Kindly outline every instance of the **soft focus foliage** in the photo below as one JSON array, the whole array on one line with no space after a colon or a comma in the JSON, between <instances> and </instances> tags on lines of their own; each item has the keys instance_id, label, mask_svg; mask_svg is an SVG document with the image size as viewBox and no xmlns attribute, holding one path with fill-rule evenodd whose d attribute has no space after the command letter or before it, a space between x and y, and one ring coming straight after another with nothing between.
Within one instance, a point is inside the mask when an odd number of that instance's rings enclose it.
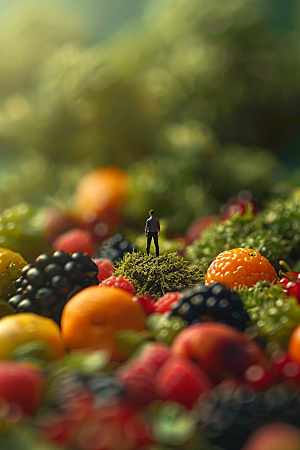
<instances>
[{"instance_id":1,"label":"soft focus foliage","mask_svg":"<svg viewBox=\"0 0 300 450\"><path fill-rule=\"evenodd\" d=\"M99 44L90 44L88 32L76 20L45 4L40 8L29 8L26 14L8 17L0 37L0 156L4 158L0 177L0 208L24 200L35 202L44 201L46 195L55 196L64 202L69 201L78 178L94 167L113 163L129 170L133 185L133 194L128 206L128 214L140 221L145 214L145 205L153 204L159 214L169 220L170 231L181 230L197 217L218 211L221 204L241 189L250 189L258 199L282 188L279 183L286 175L288 166L277 160L292 148L300 126L299 107L300 86L298 80L300 35L298 30L299 12L290 1L288 12L294 16L293 24L280 30L272 15L272 3L259 0L175 0L149 0L141 21L122 30L111 39Z\"/></svg>"}]
</instances>

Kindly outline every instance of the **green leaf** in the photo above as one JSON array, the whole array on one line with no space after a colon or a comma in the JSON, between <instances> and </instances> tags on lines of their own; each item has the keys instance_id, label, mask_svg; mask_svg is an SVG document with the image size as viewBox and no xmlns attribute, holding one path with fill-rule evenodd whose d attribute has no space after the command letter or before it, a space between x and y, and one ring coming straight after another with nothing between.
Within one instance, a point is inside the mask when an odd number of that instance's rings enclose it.
<instances>
[{"instance_id":1,"label":"green leaf","mask_svg":"<svg viewBox=\"0 0 300 450\"><path fill-rule=\"evenodd\" d=\"M191 413L178 403L174 402L165 402L154 416L153 421L153 427L155 439L164 444L176 445L177 446L183 444L193 437L196 431L196 419Z\"/></svg>"},{"instance_id":2,"label":"green leaf","mask_svg":"<svg viewBox=\"0 0 300 450\"><path fill-rule=\"evenodd\" d=\"M142 332L138 332L134 330L129 330L123 329L125 330L120 330L116 332L115 337L117 341L119 347L121 351L125 357L130 357L133 353L137 351L137 350L143 342L152 336L152 334L146 331Z\"/></svg>"},{"instance_id":3,"label":"green leaf","mask_svg":"<svg viewBox=\"0 0 300 450\"><path fill-rule=\"evenodd\" d=\"M105 368L108 364L110 360L110 356L108 352L104 350L93 350L89 351L85 350L73 350L68 353L62 361L57 362L52 365L50 369L52 372L53 376L59 375L75 369L83 375L87 376L92 374Z\"/></svg>"}]
</instances>

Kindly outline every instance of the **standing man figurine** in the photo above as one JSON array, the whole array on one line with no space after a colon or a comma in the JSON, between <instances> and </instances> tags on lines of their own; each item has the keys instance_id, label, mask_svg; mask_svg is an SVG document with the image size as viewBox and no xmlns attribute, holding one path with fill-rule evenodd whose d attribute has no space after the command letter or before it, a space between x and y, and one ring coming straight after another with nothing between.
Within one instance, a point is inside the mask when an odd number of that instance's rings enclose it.
<instances>
[{"instance_id":1,"label":"standing man figurine","mask_svg":"<svg viewBox=\"0 0 300 450\"><path fill-rule=\"evenodd\" d=\"M159 255L159 250L158 237L160 233L160 226L159 219L154 216L154 210L150 210L149 213L150 218L146 220L145 234L147 238L147 244L146 251L147 255L149 255L151 242L153 237L155 247L155 256L158 257Z\"/></svg>"}]
</instances>

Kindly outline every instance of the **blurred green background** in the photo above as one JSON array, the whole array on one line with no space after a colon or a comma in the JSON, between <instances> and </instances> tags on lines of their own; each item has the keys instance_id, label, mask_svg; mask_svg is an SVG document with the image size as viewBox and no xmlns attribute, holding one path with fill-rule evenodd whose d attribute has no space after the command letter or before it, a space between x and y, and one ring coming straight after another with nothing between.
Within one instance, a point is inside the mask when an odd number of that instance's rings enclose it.
<instances>
[{"instance_id":1,"label":"blurred green background","mask_svg":"<svg viewBox=\"0 0 300 450\"><path fill-rule=\"evenodd\" d=\"M138 223L145 218L145 205L154 205L159 216L167 220L171 231L181 231L195 219L204 215L217 213L223 202L243 189L249 189L259 202L271 195L287 192L291 186L298 185L300 160L299 144L300 140L300 6L297 0L112 0L1 0L0 5L0 209L5 208L24 200L34 204L43 204L50 197L71 206L75 186L82 175L95 167L111 164L123 167L131 176L133 192L125 212Z\"/></svg>"}]
</instances>

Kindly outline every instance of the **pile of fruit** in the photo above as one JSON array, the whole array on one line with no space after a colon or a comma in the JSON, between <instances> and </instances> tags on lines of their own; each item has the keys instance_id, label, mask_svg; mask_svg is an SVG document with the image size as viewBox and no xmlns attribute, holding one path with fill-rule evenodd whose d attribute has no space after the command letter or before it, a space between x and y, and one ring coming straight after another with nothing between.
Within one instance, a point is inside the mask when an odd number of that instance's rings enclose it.
<instances>
[{"instance_id":1,"label":"pile of fruit","mask_svg":"<svg viewBox=\"0 0 300 450\"><path fill-rule=\"evenodd\" d=\"M287 198L275 199L259 209L250 194L243 192L228 201L217 216L201 217L181 235L167 235L162 217L161 255L145 255L145 237L132 228L125 213L129 178L116 168L109 168L109 178L93 173L91 178L80 181L72 210L59 206L38 210L24 204L5 210L0 218L0 448L19 450L265 450L295 450L300 448L300 261L299 196L297 190Z\"/></svg>"}]
</instances>

